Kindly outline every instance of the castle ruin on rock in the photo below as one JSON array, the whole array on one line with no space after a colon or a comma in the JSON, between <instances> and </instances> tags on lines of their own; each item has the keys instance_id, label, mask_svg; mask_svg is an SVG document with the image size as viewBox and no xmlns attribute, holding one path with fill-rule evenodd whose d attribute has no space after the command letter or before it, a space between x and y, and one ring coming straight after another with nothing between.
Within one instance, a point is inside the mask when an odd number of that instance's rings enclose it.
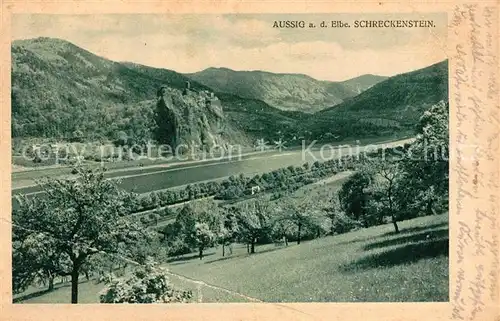
<instances>
[{"instance_id":1,"label":"castle ruin on rock","mask_svg":"<svg viewBox=\"0 0 500 321\"><path fill-rule=\"evenodd\" d=\"M185 151L180 149L187 149L191 151L207 150L215 146L226 149L231 139L225 132L225 119L221 103L214 93L207 90L194 90L188 80L182 91L165 86L161 86L157 92L156 125L157 123L156 136L158 143L169 145L175 153L175 151L183 153Z\"/></svg>"}]
</instances>

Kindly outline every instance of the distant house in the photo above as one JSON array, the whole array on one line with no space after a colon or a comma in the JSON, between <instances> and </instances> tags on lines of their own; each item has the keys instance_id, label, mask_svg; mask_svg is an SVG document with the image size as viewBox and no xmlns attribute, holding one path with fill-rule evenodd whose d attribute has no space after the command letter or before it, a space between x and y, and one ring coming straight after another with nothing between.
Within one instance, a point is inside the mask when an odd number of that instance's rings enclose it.
<instances>
[{"instance_id":1,"label":"distant house","mask_svg":"<svg viewBox=\"0 0 500 321\"><path fill-rule=\"evenodd\" d=\"M251 189L251 195L253 195L260 192L261 190L260 186L256 185L257 186L252 186Z\"/></svg>"}]
</instances>

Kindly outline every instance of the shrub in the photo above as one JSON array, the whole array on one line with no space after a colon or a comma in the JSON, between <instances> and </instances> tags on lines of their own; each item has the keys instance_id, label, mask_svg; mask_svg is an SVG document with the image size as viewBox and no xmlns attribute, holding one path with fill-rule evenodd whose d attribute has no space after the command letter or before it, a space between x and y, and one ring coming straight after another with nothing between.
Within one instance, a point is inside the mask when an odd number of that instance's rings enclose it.
<instances>
[{"instance_id":1,"label":"shrub","mask_svg":"<svg viewBox=\"0 0 500 321\"><path fill-rule=\"evenodd\" d=\"M167 247L167 255L170 256L178 256L186 254L191 253L191 249L189 245L184 242L181 238L177 237L176 236L172 242L168 242Z\"/></svg>"},{"instance_id":2,"label":"shrub","mask_svg":"<svg viewBox=\"0 0 500 321\"><path fill-rule=\"evenodd\" d=\"M104 303L184 303L189 302L192 298L192 292L177 290L170 284L166 269L160 267L152 261L148 261L145 265L137 268L129 278L125 279L117 279L113 277L106 280L107 286L100 292L100 302Z\"/></svg>"},{"instance_id":3,"label":"shrub","mask_svg":"<svg viewBox=\"0 0 500 321\"><path fill-rule=\"evenodd\" d=\"M143 216L140 218L140 222L145 225L149 225L150 223L150 221L148 217L147 216Z\"/></svg>"},{"instance_id":4,"label":"shrub","mask_svg":"<svg viewBox=\"0 0 500 321\"><path fill-rule=\"evenodd\" d=\"M362 227L362 224L358 221L355 220L351 218L343 212L339 212L339 213L335 215L335 217L332 222L333 226L332 225L332 230L335 234L339 234L346 233L353 230L358 229Z\"/></svg>"},{"instance_id":5,"label":"shrub","mask_svg":"<svg viewBox=\"0 0 500 321\"><path fill-rule=\"evenodd\" d=\"M244 192L242 189L237 186L229 186L229 187L221 192L218 196L219 199L228 200L233 200L243 196Z\"/></svg>"}]
</instances>

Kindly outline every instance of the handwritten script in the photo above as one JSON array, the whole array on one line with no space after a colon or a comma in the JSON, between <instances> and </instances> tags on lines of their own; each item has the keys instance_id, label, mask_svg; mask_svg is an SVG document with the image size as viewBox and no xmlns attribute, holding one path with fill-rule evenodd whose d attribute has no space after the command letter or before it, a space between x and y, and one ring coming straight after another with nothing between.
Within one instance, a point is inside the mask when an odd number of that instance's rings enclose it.
<instances>
[{"instance_id":1,"label":"handwritten script","mask_svg":"<svg viewBox=\"0 0 500 321\"><path fill-rule=\"evenodd\" d=\"M482 319L486 316L492 317L498 315L497 307L498 297L499 239L496 233L499 229L498 218L499 192L499 170L496 158L500 154L498 131L500 127L498 93L498 13L497 8L482 6L478 4L456 6L450 21L451 36L455 45L452 51L451 99L455 110L454 120L456 125L452 143L455 145L456 157L452 169L455 174L452 178L450 188L456 198L453 214L457 215L456 237L450 262L455 270L450 299L453 308L452 317L459 320L469 320ZM474 146L474 155L467 158L463 151L463 146Z\"/></svg>"}]
</instances>

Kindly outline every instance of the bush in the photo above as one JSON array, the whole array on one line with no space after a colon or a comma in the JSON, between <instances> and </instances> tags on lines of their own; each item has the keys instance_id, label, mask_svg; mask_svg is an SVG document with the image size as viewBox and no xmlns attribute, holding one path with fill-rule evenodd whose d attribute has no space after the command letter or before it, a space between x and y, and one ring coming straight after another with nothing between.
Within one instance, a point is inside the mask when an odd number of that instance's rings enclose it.
<instances>
[{"instance_id":1,"label":"bush","mask_svg":"<svg viewBox=\"0 0 500 321\"><path fill-rule=\"evenodd\" d=\"M171 257L174 256L178 256L186 254L191 253L192 249L180 238L176 237L172 242L168 242L167 249L167 255Z\"/></svg>"},{"instance_id":2,"label":"bush","mask_svg":"<svg viewBox=\"0 0 500 321\"><path fill-rule=\"evenodd\" d=\"M354 220L347 215L343 212L339 212L335 217L332 223L332 231L336 234L340 234L349 232L353 230L358 229L362 227L362 224L358 221Z\"/></svg>"},{"instance_id":3,"label":"bush","mask_svg":"<svg viewBox=\"0 0 500 321\"><path fill-rule=\"evenodd\" d=\"M159 211L158 214L162 217L174 216L177 213L172 208L166 207L164 209Z\"/></svg>"},{"instance_id":4,"label":"bush","mask_svg":"<svg viewBox=\"0 0 500 321\"><path fill-rule=\"evenodd\" d=\"M307 177L305 179L304 177L303 184L306 185L311 184L315 182L315 180L313 178Z\"/></svg>"},{"instance_id":5,"label":"bush","mask_svg":"<svg viewBox=\"0 0 500 321\"><path fill-rule=\"evenodd\" d=\"M148 217L147 216L143 216L140 218L140 222L144 225L149 225L151 223Z\"/></svg>"},{"instance_id":6,"label":"bush","mask_svg":"<svg viewBox=\"0 0 500 321\"><path fill-rule=\"evenodd\" d=\"M226 200L232 200L237 199L243 196L244 195L244 191L240 188L236 186L229 186L228 188L224 190L219 194L217 198L219 199Z\"/></svg>"},{"instance_id":7,"label":"bush","mask_svg":"<svg viewBox=\"0 0 500 321\"><path fill-rule=\"evenodd\" d=\"M170 283L166 269L160 267L152 261L149 261L143 266L138 267L129 279L117 279L112 277L106 281L107 286L100 292L100 303L180 303L184 303L189 302L192 298L192 291L183 291L174 289Z\"/></svg>"},{"instance_id":8,"label":"bush","mask_svg":"<svg viewBox=\"0 0 500 321\"><path fill-rule=\"evenodd\" d=\"M84 135L82 131L80 130L74 130L72 134L70 140L72 142L83 142L84 140Z\"/></svg>"}]
</instances>

